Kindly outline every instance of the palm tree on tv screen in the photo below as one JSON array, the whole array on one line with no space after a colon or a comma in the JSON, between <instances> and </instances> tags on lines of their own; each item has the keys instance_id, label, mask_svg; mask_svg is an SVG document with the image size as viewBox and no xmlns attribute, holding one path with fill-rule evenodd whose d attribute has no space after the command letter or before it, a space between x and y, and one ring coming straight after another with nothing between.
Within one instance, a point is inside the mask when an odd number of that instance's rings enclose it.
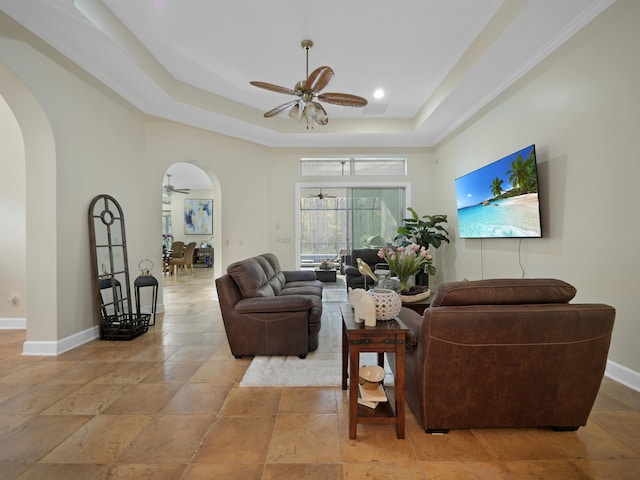
<instances>
[{"instance_id":1,"label":"palm tree on tv screen","mask_svg":"<svg viewBox=\"0 0 640 480\"><path fill-rule=\"evenodd\" d=\"M515 161L511 162L511 169L506 172L510 175L509 181L515 189L522 193L533 191L537 191L535 157L532 150L526 161L521 155L517 156Z\"/></svg>"},{"instance_id":2,"label":"palm tree on tv screen","mask_svg":"<svg viewBox=\"0 0 640 480\"><path fill-rule=\"evenodd\" d=\"M502 185L504 181L498 177L496 177L492 182L491 189L492 193L494 196L494 198L499 197L503 191L502 186Z\"/></svg>"}]
</instances>

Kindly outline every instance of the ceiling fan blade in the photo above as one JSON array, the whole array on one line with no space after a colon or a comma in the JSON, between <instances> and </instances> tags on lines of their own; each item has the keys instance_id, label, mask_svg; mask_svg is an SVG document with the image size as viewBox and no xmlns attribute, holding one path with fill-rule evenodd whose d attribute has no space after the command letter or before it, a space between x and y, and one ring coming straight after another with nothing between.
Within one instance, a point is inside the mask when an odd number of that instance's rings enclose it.
<instances>
[{"instance_id":1,"label":"ceiling fan blade","mask_svg":"<svg viewBox=\"0 0 640 480\"><path fill-rule=\"evenodd\" d=\"M190 189L173 189L173 192L178 193L184 194L188 194L190 193Z\"/></svg>"},{"instance_id":2,"label":"ceiling fan blade","mask_svg":"<svg viewBox=\"0 0 640 480\"><path fill-rule=\"evenodd\" d=\"M329 84L332 79L334 75L334 71L330 67L326 66L321 66L314 70L309 76L306 82L306 89L313 92L317 92L321 90Z\"/></svg>"},{"instance_id":3,"label":"ceiling fan blade","mask_svg":"<svg viewBox=\"0 0 640 480\"><path fill-rule=\"evenodd\" d=\"M326 93L318 95L318 100L337 105L355 107L362 107L367 105L368 101L361 97L354 95L342 93Z\"/></svg>"},{"instance_id":4,"label":"ceiling fan blade","mask_svg":"<svg viewBox=\"0 0 640 480\"><path fill-rule=\"evenodd\" d=\"M282 112L284 112L290 109L295 106L298 102L298 100L293 100L293 101L286 103L275 108L265 113L264 112L264 117L267 118L274 116Z\"/></svg>"},{"instance_id":5,"label":"ceiling fan blade","mask_svg":"<svg viewBox=\"0 0 640 480\"><path fill-rule=\"evenodd\" d=\"M278 93L290 94L291 95L296 95L295 91L289 88L276 85L264 82L255 81L251 81L250 84L254 86Z\"/></svg>"}]
</instances>

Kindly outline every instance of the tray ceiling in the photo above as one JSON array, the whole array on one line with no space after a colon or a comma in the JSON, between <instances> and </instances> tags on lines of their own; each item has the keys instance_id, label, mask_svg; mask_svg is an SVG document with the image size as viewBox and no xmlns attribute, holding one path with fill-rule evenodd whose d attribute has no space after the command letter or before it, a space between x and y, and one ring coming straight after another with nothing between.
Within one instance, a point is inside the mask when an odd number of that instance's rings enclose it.
<instances>
[{"instance_id":1,"label":"tray ceiling","mask_svg":"<svg viewBox=\"0 0 640 480\"><path fill-rule=\"evenodd\" d=\"M429 147L438 143L610 5L614 0L322 0L135 0L0 0L0 9L141 110L149 114L272 147ZM305 54L299 43L308 37L315 43L309 54L309 70L325 64L333 68L336 76L325 91L352 93L366 98L370 105L360 108L326 105L330 124L310 130L287 117L263 118L263 113L294 98L254 87L248 83L254 79L291 88L305 76ZM383 88L386 96L379 100L372 96L376 89Z\"/></svg>"}]
</instances>

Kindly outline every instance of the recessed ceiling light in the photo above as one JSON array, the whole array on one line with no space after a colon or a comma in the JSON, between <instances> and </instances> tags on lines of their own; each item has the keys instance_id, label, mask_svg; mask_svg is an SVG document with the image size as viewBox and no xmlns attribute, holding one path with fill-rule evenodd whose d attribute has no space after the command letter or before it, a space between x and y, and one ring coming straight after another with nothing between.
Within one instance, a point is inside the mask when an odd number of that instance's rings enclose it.
<instances>
[{"instance_id":1,"label":"recessed ceiling light","mask_svg":"<svg viewBox=\"0 0 640 480\"><path fill-rule=\"evenodd\" d=\"M374 95L373 93L374 98L379 99L383 98L385 94L383 89L379 88L375 90Z\"/></svg>"}]
</instances>

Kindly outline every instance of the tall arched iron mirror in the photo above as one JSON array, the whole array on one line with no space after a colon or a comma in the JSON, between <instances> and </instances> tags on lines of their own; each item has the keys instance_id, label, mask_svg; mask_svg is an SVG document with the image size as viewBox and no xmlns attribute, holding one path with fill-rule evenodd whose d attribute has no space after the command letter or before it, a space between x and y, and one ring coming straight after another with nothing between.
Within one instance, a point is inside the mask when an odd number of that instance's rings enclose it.
<instances>
[{"instance_id":1,"label":"tall arched iron mirror","mask_svg":"<svg viewBox=\"0 0 640 480\"><path fill-rule=\"evenodd\" d=\"M100 326L100 338L107 340L129 340L147 331L150 316L133 314L132 307L124 218L123 212L118 202L112 196L104 194L96 197L92 200L89 210L89 227L91 247L91 258L95 314Z\"/></svg>"}]
</instances>

